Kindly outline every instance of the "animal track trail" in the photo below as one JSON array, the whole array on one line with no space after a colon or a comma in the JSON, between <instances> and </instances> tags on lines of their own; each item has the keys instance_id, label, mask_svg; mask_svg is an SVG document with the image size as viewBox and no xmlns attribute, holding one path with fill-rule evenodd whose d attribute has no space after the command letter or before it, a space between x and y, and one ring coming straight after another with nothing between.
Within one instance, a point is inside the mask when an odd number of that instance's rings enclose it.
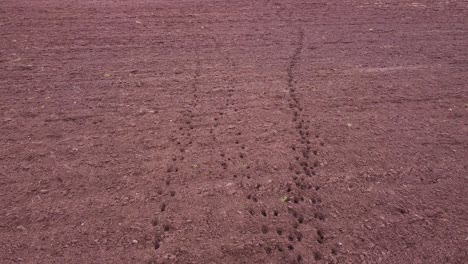
<instances>
[{"instance_id":1,"label":"animal track trail","mask_svg":"<svg viewBox=\"0 0 468 264\"><path fill-rule=\"evenodd\" d=\"M262 197L262 184L256 181L249 158L249 150L247 145L245 132L241 126L235 122L238 115L239 106L234 98L236 89L235 85L236 81L234 76L228 74L225 78L226 87L225 90L227 95L218 109L221 114L214 119L219 125L226 124L229 141L225 143L219 155L221 159L220 165L226 176L239 184L245 192L244 198L247 202L246 212L251 218L251 223L255 226L257 234L265 237L270 236L276 232L276 226L271 222L273 218L278 218L279 213L277 209L272 210L263 204ZM268 245L264 247L266 254L272 254L275 245L267 242ZM236 65L228 56L226 60L229 64L232 70L228 70L228 73L235 72ZM233 165L237 169L230 169ZM241 171L234 171L240 168Z\"/></svg>"},{"instance_id":2,"label":"animal track trail","mask_svg":"<svg viewBox=\"0 0 468 264\"><path fill-rule=\"evenodd\" d=\"M195 69L193 74L192 81L188 90L190 99L189 103L185 105L181 115L175 123L177 124L177 130L173 133L176 139L174 142L177 150L172 159L173 163L172 166L178 167L176 165L186 159L186 150L192 146L195 140L194 133L197 127L196 122L198 121L196 112L198 108L199 104L199 79L201 75L201 62L197 51L196 56L196 62Z\"/></svg>"},{"instance_id":3,"label":"animal track trail","mask_svg":"<svg viewBox=\"0 0 468 264\"><path fill-rule=\"evenodd\" d=\"M319 148L324 144L320 142L318 131L314 131L315 135L311 132L312 125L304 113L304 107L301 102L301 92L297 84L296 71L301 60L301 56L304 48L305 33L302 27L298 26L287 20L283 13L287 11L281 4L275 4L277 15L282 22L291 26L295 32L296 38L293 51L287 66L286 73L286 81L288 93L288 106L291 113L293 134L296 135L296 140L289 146L293 156L288 169L292 182L286 186L285 191L287 195L288 213L291 220L291 226L288 228L300 233L297 233L301 235L285 234L283 229L276 229L278 235L284 237L289 244L288 251L294 250L296 244L299 245L304 241L308 241L315 250L308 255L298 255L295 261L309 263L307 262L323 260L324 256L336 255L336 249L328 247L326 230L325 228L327 219L322 207L322 200L320 196L320 187L317 180L319 167ZM313 227L316 231L315 235L309 231L305 233L301 231L303 225L307 225L306 231Z\"/></svg>"},{"instance_id":4,"label":"animal track trail","mask_svg":"<svg viewBox=\"0 0 468 264\"><path fill-rule=\"evenodd\" d=\"M226 77L224 77L225 91L227 95L219 101L223 103L217 107L217 109L219 116L215 117L215 128L222 124L227 124L226 134L230 135L229 142L224 143L220 155L221 159L220 164L222 168L226 173L231 174L231 178L238 182L242 181L241 176L244 176L244 173L239 173L235 171L229 170L229 167L238 163L247 163L248 159L246 151L246 147L243 143L242 133L242 128L232 122L238 110L238 106L233 98L235 93L235 85L236 81L234 76L231 74L237 66L233 60L228 56L224 59L227 62L228 68ZM247 178L251 178L248 174Z\"/></svg>"},{"instance_id":5,"label":"animal track trail","mask_svg":"<svg viewBox=\"0 0 468 264\"><path fill-rule=\"evenodd\" d=\"M197 52L196 57L196 64L191 83L188 87L187 91L190 101L184 105L179 117L173 123L176 127L173 131L173 137L171 138L172 146L172 151L165 170L162 184L164 191L157 192L162 196L159 208L155 208L155 215L151 222L153 229L154 236L153 241L154 250L158 250L164 243L165 234L173 231L174 228L166 216L170 212L171 204L171 200L177 197L177 191L172 186L172 181L185 181L183 172L180 171L181 165L188 157L189 159L187 150L193 145L195 138L194 133L197 128L197 111L200 101L199 94L199 79L201 75L201 62Z\"/></svg>"}]
</instances>

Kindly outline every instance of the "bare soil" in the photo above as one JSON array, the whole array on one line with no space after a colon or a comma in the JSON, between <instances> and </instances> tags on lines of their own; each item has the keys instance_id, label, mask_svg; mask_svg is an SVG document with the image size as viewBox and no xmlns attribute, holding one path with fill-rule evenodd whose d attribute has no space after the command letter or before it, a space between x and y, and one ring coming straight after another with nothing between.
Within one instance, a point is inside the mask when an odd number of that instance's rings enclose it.
<instances>
[{"instance_id":1,"label":"bare soil","mask_svg":"<svg viewBox=\"0 0 468 264\"><path fill-rule=\"evenodd\" d=\"M135 0L129 1L79 0L1 0L0 7L0 257L2 263L362 263L468 264L468 2L449 0L362 0L204 1Z\"/></svg>"}]
</instances>

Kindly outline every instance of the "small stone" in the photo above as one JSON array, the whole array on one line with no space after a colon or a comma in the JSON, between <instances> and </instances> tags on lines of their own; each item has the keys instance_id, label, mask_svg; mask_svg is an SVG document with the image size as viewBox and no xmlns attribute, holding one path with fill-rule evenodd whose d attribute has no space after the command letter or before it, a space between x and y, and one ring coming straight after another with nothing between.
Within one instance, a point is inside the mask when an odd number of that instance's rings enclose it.
<instances>
[{"instance_id":1,"label":"small stone","mask_svg":"<svg viewBox=\"0 0 468 264\"><path fill-rule=\"evenodd\" d=\"M138 244L138 240L134 239L133 241L132 239L132 244Z\"/></svg>"}]
</instances>

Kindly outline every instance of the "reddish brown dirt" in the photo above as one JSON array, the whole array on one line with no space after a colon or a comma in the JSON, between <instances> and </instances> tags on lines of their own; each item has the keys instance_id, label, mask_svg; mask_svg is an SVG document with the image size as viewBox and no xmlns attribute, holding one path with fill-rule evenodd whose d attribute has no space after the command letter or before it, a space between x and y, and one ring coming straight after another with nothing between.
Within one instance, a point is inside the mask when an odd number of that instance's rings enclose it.
<instances>
[{"instance_id":1,"label":"reddish brown dirt","mask_svg":"<svg viewBox=\"0 0 468 264\"><path fill-rule=\"evenodd\" d=\"M369 263L468 263L468 2L451 0L257 1L206 1L2 0L0 4L0 258L2 263Z\"/></svg>"}]
</instances>

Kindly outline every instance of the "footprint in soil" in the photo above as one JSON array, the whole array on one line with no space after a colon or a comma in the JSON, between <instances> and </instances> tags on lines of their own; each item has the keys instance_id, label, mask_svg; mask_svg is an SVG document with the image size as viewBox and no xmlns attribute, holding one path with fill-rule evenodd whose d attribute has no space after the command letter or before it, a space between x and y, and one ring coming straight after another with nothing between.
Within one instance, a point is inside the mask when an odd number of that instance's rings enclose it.
<instances>
[{"instance_id":1,"label":"footprint in soil","mask_svg":"<svg viewBox=\"0 0 468 264\"><path fill-rule=\"evenodd\" d=\"M282 228L277 228L276 231L279 236L280 236L284 233L283 232Z\"/></svg>"},{"instance_id":2,"label":"footprint in soil","mask_svg":"<svg viewBox=\"0 0 468 264\"><path fill-rule=\"evenodd\" d=\"M154 244L154 249L157 250L160 248L160 241L156 240L152 243Z\"/></svg>"},{"instance_id":3,"label":"footprint in soil","mask_svg":"<svg viewBox=\"0 0 468 264\"><path fill-rule=\"evenodd\" d=\"M314 257L314 260L321 260L322 258L322 254L319 252L315 252L313 253Z\"/></svg>"},{"instance_id":4,"label":"footprint in soil","mask_svg":"<svg viewBox=\"0 0 468 264\"><path fill-rule=\"evenodd\" d=\"M325 240L325 238L323 232L322 230L321 232L320 228L318 231L317 229L317 235L316 239L319 244L323 244Z\"/></svg>"},{"instance_id":5,"label":"footprint in soil","mask_svg":"<svg viewBox=\"0 0 468 264\"><path fill-rule=\"evenodd\" d=\"M324 220L326 219L324 214L320 212L316 212L314 215L314 218L316 218L322 221L326 221Z\"/></svg>"},{"instance_id":6,"label":"footprint in soil","mask_svg":"<svg viewBox=\"0 0 468 264\"><path fill-rule=\"evenodd\" d=\"M171 230L171 226L168 224L164 224L163 227L164 231L167 232Z\"/></svg>"},{"instance_id":7,"label":"footprint in soil","mask_svg":"<svg viewBox=\"0 0 468 264\"><path fill-rule=\"evenodd\" d=\"M223 168L224 169L226 170L228 166L226 162L222 162L221 165Z\"/></svg>"}]
</instances>

